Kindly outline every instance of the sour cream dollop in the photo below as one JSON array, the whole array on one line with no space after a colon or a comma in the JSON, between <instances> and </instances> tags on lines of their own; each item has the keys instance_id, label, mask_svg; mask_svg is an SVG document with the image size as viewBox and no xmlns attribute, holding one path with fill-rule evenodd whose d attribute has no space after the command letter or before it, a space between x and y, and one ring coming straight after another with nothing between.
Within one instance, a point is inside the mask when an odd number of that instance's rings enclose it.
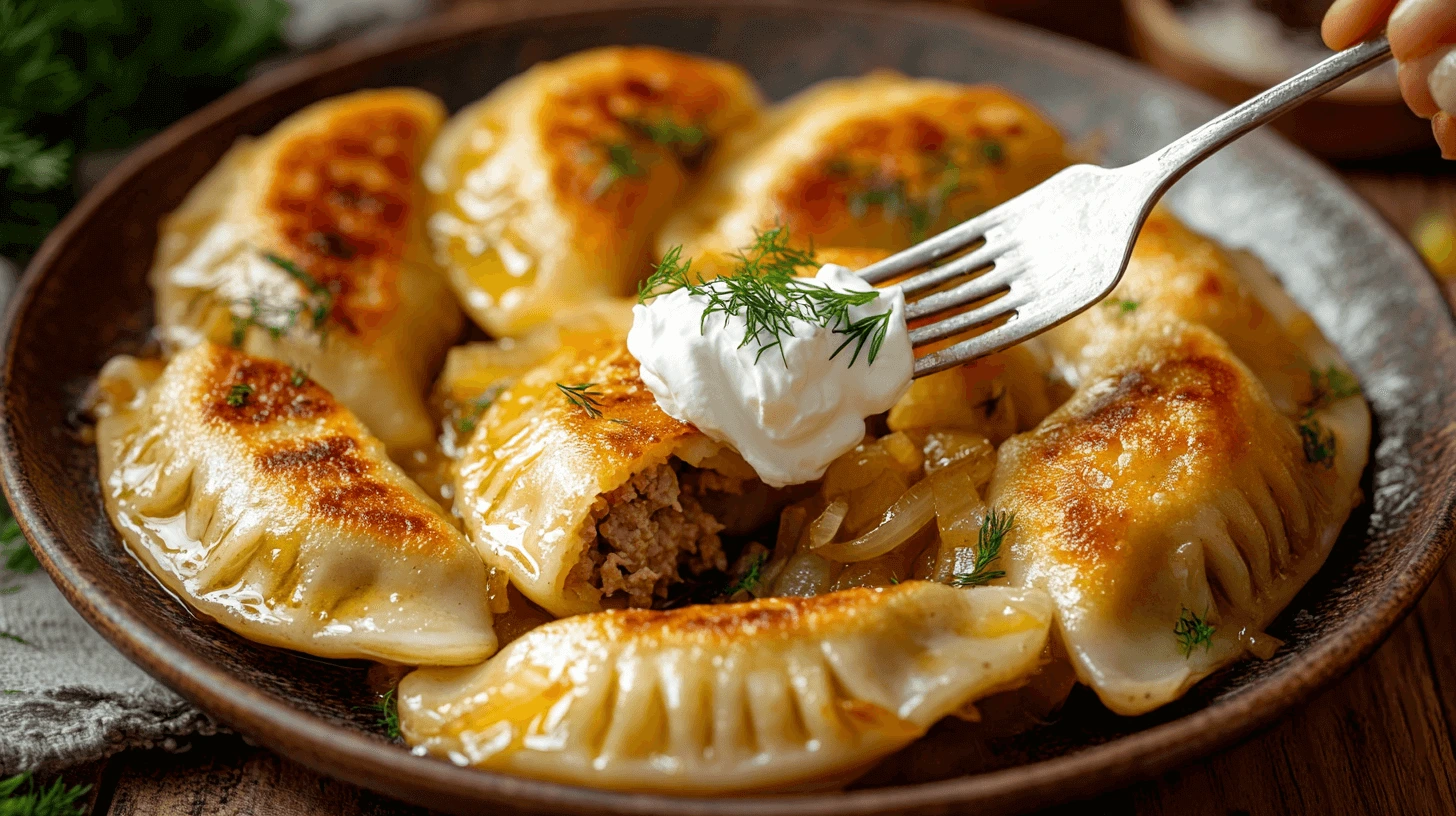
<instances>
[{"instance_id":1,"label":"sour cream dollop","mask_svg":"<svg viewBox=\"0 0 1456 816\"><path fill-rule=\"evenodd\" d=\"M747 326L742 315L715 314L702 321L708 299L682 288L635 307L627 348L640 363L642 379L665 413L736 449L768 485L781 486L819 479L833 460L856 446L864 438L864 418L889 410L911 385L913 355L906 324L904 294L896 287L886 287L872 302L848 309L851 321L892 310L885 338L872 364L866 346L852 366L853 345L831 359L846 337L828 328L795 319L793 335L762 354L757 341L743 342ZM872 287L844 266L826 265L804 283L840 290L872 291Z\"/></svg>"}]
</instances>

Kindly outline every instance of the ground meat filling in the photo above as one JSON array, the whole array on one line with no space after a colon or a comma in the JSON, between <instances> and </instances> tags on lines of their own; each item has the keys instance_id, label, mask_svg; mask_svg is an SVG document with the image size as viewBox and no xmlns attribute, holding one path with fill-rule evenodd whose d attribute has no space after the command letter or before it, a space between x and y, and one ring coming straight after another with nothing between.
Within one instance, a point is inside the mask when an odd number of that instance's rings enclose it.
<instances>
[{"instance_id":1,"label":"ground meat filling","mask_svg":"<svg viewBox=\"0 0 1456 816\"><path fill-rule=\"evenodd\" d=\"M655 600L667 598L670 585L707 570L726 570L727 560L718 534L724 527L700 505L694 486L700 481L685 474L682 483L674 466L663 464L634 475L627 483L601 498L594 509L596 539L572 573L600 589L604 597L625 596L629 607L650 607Z\"/></svg>"}]
</instances>

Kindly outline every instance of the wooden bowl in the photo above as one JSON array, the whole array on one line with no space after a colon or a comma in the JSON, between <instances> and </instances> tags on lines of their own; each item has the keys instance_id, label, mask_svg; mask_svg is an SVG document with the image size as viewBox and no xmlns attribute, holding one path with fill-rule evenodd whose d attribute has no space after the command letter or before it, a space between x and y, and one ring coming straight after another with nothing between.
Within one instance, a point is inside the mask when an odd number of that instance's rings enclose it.
<instances>
[{"instance_id":1,"label":"wooden bowl","mask_svg":"<svg viewBox=\"0 0 1456 816\"><path fill-rule=\"evenodd\" d=\"M320 771L408 800L449 811L608 814L871 814L975 808L984 813L1018 810L1103 791L1198 757L1261 728L1366 657L1417 600L1451 545L1455 488L1449 428L1456 424L1456 327L1414 251L1324 167L1270 134L1253 134L1193 173L1171 192L1171 203L1195 227L1262 256L1346 356L1372 400L1376 430L1365 506L1353 516L1326 567L1271 629L1286 645L1271 660L1243 662L1207 680L1175 704L1138 719L1112 716L1079 690L1057 722L975 752L957 722L946 722L843 793L704 799L613 793L475 771L411 754L378 733L364 664L320 660L255 645L187 612L128 555L107 521L97 489L95 452L78 431L77 402L106 358L142 346L151 320L147 275L158 223L238 136L261 133L288 114L320 98L363 87L403 84L425 87L458 108L535 61L607 43L654 43L735 60L752 70L770 96L780 98L818 79L884 67L966 81L994 81L1039 102L1074 139L1103 143L1110 164L1138 158L1214 114L1218 106L1118 58L1050 36L963 11L911 4L813 3L800 0L710 0L706 2L535 0L464 7L405 31L361 40L280 68L195 114L139 148L72 212L35 257L12 304L0 380L0 434L5 492L46 568L71 602L109 641L163 682L246 736Z\"/></svg>"},{"instance_id":2,"label":"wooden bowl","mask_svg":"<svg viewBox=\"0 0 1456 816\"><path fill-rule=\"evenodd\" d=\"M1416 116L1406 107L1392 73L1389 82L1341 87L1323 97L1305 104L1272 125L1297 143L1316 154L1335 160L1366 159L1434 148L1429 123ZM1124 0L1130 39L1137 54L1166 75L1213 95L1232 106L1287 78L1253 69L1235 70L1210 56L1193 41L1185 24L1168 0Z\"/></svg>"}]
</instances>

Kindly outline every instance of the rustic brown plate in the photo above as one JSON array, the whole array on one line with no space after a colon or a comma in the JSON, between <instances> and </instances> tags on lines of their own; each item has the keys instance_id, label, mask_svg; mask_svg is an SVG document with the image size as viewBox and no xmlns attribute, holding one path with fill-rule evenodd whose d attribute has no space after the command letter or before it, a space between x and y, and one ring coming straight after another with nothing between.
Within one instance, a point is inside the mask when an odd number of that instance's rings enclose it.
<instances>
[{"instance_id":1,"label":"rustic brown plate","mask_svg":"<svg viewBox=\"0 0 1456 816\"><path fill-rule=\"evenodd\" d=\"M535 61L608 43L651 43L719 56L745 65L775 98L823 78L890 66L914 74L999 83L1038 102L1076 139L1100 145L1109 164L1138 158L1215 113L1215 105L1117 58L1053 37L968 13L918 5L756 0L680 2L533 0L468 7L403 32L358 41L276 70L187 119L141 147L74 210L36 256L12 305L0 381L4 488L42 561L71 602L113 644L163 682L246 735L313 768L399 797L455 812L746 814L862 814L978 808L978 813L1017 810L1095 793L1161 771L1249 735L1345 672L1371 652L1417 600L1450 548L1455 466L1448 429L1456 424L1456 326L1421 263L1401 238L1323 167L1271 135L1255 134L1209 162L1176 187L1171 202L1194 226L1262 256L1343 352L1364 385L1377 419L1365 505L1350 521L1327 566L1271 630L1288 644L1271 660L1246 662L1210 678L1177 703L1135 720L1112 716L1079 691L1056 723L973 752L956 723L945 723L842 794L697 800L611 793L464 769L412 754L377 733L363 664L322 661L253 644L188 613L128 556L106 520L97 488L94 451L78 433L75 410L87 383L109 356L141 346L152 318L146 282L158 222L239 135L258 134L311 101L357 88L399 84L422 86L458 108Z\"/></svg>"}]
</instances>

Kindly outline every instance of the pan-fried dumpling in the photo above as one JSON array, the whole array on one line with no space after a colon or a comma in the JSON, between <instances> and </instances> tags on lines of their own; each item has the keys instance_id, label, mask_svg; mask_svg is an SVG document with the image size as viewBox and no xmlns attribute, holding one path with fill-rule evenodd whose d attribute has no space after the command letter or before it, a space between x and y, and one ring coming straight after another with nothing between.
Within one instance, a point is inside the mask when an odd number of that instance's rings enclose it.
<instances>
[{"instance_id":1,"label":"pan-fried dumpling","mask_svg":"<svg viewBox=\"0 0 1456 816\"><path fill-rule=\"evenodd\" d=\"M1059 627L1080 679L1118 714L1137 715L1175 699L1201 678L1251 650L1258 654L1271 644L1261 632L1320 567L1360 493L1358 482L1368 447L1368 413L1359 397L1330 394L1298 422L1278 410L1257 378L1231 352L1227 343L1201 325L1169 323L1148 326L1109 348L1073 397L1032 432L1009 439L1000 449L990 502L1015 516L1003 560L1012 586L1046 589L1057 603Z\"/></svg>"},{"instance_id":2,"label":"pan-fried dumpling","mask_svg":"<svg viewBox=\"0 0 1456 816\"><path fill-rule=\"evenodd\" d=\"M401 731L410 745L462 764L592 787L699 795L842 784L870 763L916 739L937 721L996 691L1020 686L1039 665L1053 610L1044 593L995 587L962 589L913 580L893 587L852 589L809 598L772 598L739 604L695 606L671 611L612 611L551 622L523 636L479 668L418 670L404 678L398 691Z\"/></svg>"},{"instance_id":3,"label":"pan-fried dumpling","mask_svg":"<svg viewBox=\"0 0 1456 816\"><path fill-rule=\"evenodd\" d=\"M425 229L425 193L416 173L445 115L441 103L427 93L400 89L359 92L316 103L286 119L261 139L235 145L164 222L150 279L156 295L158 324L168 344L175 349L211 340L300 367L342 401L398 456L433 442L433 425L423 398L447 347L458 335L463 321L443 275L434 265Z\"/></svg>"},{"instance_id":4,"label":"pan-fried dumpling","mask_svg":"<svg viewBox=\"0 0 1456 816\"><path fill-rule=\"evenodd\" d=\"M744 71L729 64L653 48L599 48L533 67L451 118L431 156L424 176L436 198L429 228L439 258L469 314L492 335L514 336L544 321L561 305L634 292L635 282L649 271L651 238L707 155L724 139L755 122L761 105L758 92Z\"/></svg>"},{"instance_id":5,"label":"pan-fried dumpling","mask_svg":"<svg viewBox=\"0 0 1456 816\"><path fill-rule=\"evenodd\" d=\"M1130 333L1142 331L1144 325L1180 320L1203 324L1221 336L1238 356L1258 377L1282 412L1295 416L1313 396L1310 373L1339 362L1312 322L1297 307L1250 255L1242 263L1215 242L1189 229L1162 207L1153 212L1140 233L1124 277L1114 291L1099 304L1046 334L1043 340L1074 382L1094 367Z\"/></svg>"},{"instance_id":6,"label":"pan-fried dumpling","mask_svg":"<svg viewBox=\"0 0 1456 816\"><path fill-rule=\"evenodd\" d=\"M722 274L725 256L751 243L757 233L781 224L799 247L870 247L896 251L1002 202L1035 185L1066 165L1062 139L1057 130L1029 105L999 89L877 72L864 77L826 81L802 92L775 109L757 129L728 144L711 162L703 183L665 225L657 241L659 256L681 244L683 257L693 257L696 271Z\"/></svg>"},{"instance_id":7,"label":"pan-fried dumpling","mask_svg":"<svg viewBox=\"0 0 1456 816\"><path fill-rule=\"evenodd\" d=\"M499 395L485 411L457 463L455 508L487 563L506 572L525 596L559 617L598 610L606 604L646 606L666 598L669 586L702 571L723 570L728 562L718 535L723 526L704 506L724 494L740 494L759 483L751 468L735 453L662 412L639 376L639 366L619 337L565 347Z\"/></svg>"},{"instance_id":8,"label":"pan-fried dumpling","mask_svg":"<svg viewBox=\"0 0 1456 816\"><path fill-rule=\"evenodd\" d=\"M100 482L109 515L131 550L160 582L201 612L251 640L331 658L362 658L412 665L461 665L479 662L497 647L486 599L486 568L445 514L385 456L382 444L323 388L288 366L208 342L179 353L167 366L120 356L107 364L100 377L97 436Z\"/></svg>"}]
</instances>

